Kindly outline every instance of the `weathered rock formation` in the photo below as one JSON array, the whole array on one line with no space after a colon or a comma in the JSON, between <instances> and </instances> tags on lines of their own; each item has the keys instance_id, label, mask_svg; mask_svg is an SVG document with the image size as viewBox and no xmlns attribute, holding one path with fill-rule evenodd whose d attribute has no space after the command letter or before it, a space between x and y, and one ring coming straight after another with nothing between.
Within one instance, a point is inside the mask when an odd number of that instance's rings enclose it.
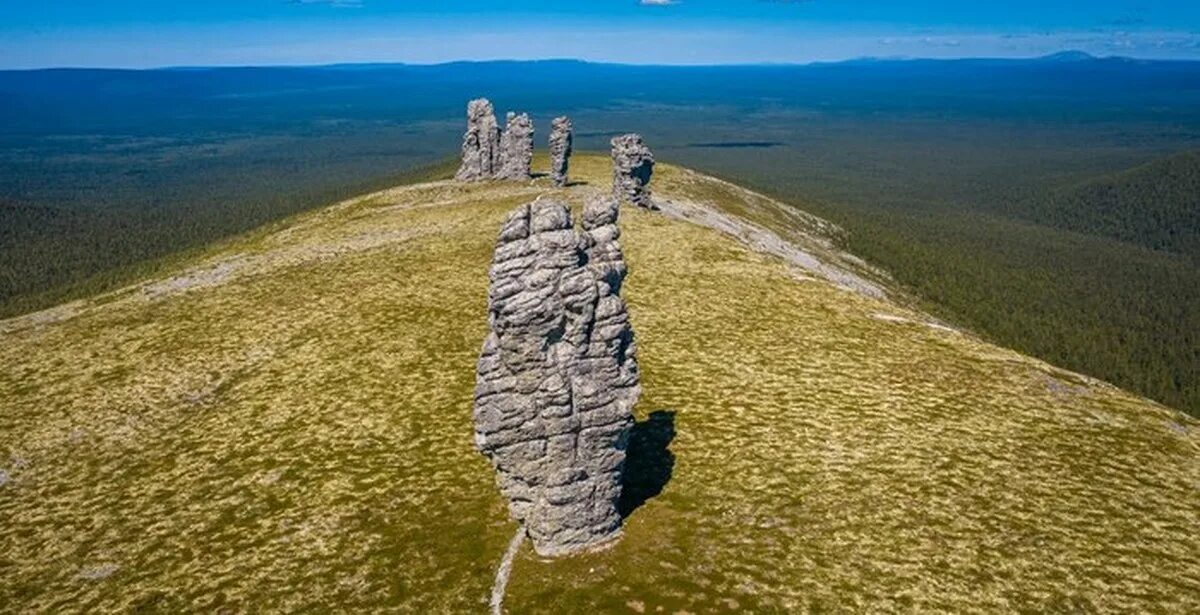
<instances>
[{"instance_id":1,"label":"weathered rock formation","mask_svg":"<svg viewBox=\"0 0 1200 615\"><path fill-rule=\"evenodd\" d=\"M552 128L549 138L549 146L551 157L551 177L555 186L565 187L568 182L569 158L573 149L573 126L571 121L567 116L555 118L552 122Z\"/></svg>"},{"instance_id":2,"label":"weathered rock formation","mask_svg":"<svg viewBox=\"0 0 1200 615\"><path fill-rule=\"evenodd\" d=\"M652 153L639 134L627 134L612 139L613 179L613 195L619 200L627 201L644 208L653 208L649 186L653 172L654 160Z\"/></svg>"},{"instance_id":3,"label":"weathered rock formation","mask_svg":"<svg viewBox=\"0 0 1200 615\"><path fill-rule=\"evenodd\" d=\"M493 179L500 167L500 133L492 103L486 99L475 99L468 104L468 127L463 139L461 165L455 176L458 181L479 181Z\"/></svg>"},{"instance_id":4,"label":"weathered rock formation","mask_svg":"<svg viewBox=\"0 0 1200 615\"><path fill-rule=\"evenodd\" d=\"M534 126L528 115L509 112L507 116L505 129L501 138L501 165L496 178L518 181L529 181L532 177L532 161L534 146Z\"/></svg>"},{"instance_id":5,"label":"weathered rock formation","mask_svg":"<svg viewBox=\"0 0 1200 615\"><path fill-rule=\"evenodd\" d=\"M618 241L618 203L610 199L594 200L584 208L581 231L575 231L569 209L560 202L542 199L514 210L502 227L490 272L488 333L478 364L474 414L476 444L497 469L497 483L510 502L511 515L525 527L538 553L548 557L595 547L620 535L621 519L618 508L625 451L633 421L631 410L640 392L634 337L620 289L627 270Z\"/></svg>"}]
</instances>

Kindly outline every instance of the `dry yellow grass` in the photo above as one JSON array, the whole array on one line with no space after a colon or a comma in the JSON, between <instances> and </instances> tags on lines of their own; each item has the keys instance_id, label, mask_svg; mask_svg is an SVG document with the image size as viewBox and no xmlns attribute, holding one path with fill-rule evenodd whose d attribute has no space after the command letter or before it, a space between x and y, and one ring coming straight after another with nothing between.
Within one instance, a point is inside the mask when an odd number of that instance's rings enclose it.
<instances>
[{"instance_id":1,"label":"dry yellow grass","mask_svg":"<svg viewBox=\"0 0 1200 615\"><path fill-rule=\"evenodd\" d=\"M577 203L608 179L605 159L580 156L573 171L590 184L556 192L545 186L431 184L388 191L335 206L225 245L173 277L0 326L0 612L146 611L391 610L406 612L478 612L485 609L494 568L513 530L486 461L472 449L470 414L476 353L485 330L486 270L498 224L511 207L551 191ZM660 410L675 412L671 482L629 518L622 542L603 552L545 563L526 550L516 563L506 605L512 612L688 612L833 610L1198 612L1200 600L1200 428L1195 420L1125 392L943 328L894 303L849 292L721 233L654 213L625 210L623 242L632 271L626 290L645 374L639 418ZM699 202L744 218L883 285L887 280L823 241L839 231L817 220L788 213L735 187L663 165L656 181L660 196Z\"/></svg>"}]
</instances>

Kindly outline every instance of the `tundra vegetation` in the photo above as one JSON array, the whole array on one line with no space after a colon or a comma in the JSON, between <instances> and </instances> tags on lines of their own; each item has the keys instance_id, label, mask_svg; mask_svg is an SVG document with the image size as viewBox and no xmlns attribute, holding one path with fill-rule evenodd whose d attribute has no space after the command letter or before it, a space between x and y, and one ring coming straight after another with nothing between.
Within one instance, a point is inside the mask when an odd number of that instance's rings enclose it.
<instances>
[{"instance_id":1,"label":"tundra vegetation","mask_svg":"<svg viewBox=\"0 0 1200 615\"><path fill-rule=\"evenodd\" d=\"M838 251L842 229L759 194L662 162L655 169L655 198L709 213L696 221L744 221L723 231L631 206L621 211L622 245L631 271L622 289L636 331L643 390L630 450L623 539L608 550L546 562L527 547L518 554L505 605L513 612L1045 611L1194 612L1200 610L1200 499L1196 498L1200 422L1095 379L1071 373L931 320L882 274ZM480 341L486 333L487 268L499 227L512 209L545 193L579 207L612 182L608 155L575 155L570 188L555 189L547 176L527 184L434 182L397 187L303 213L179 258L133 286L0 323L0 605L22 612L347 610L483 611L499 559L515 529L489 463L473 448L471 406ZM765 230L825 262L838 262L885 288L896 300L865 297L741 241L738 234Z\"/></svg>"}]
</instances>

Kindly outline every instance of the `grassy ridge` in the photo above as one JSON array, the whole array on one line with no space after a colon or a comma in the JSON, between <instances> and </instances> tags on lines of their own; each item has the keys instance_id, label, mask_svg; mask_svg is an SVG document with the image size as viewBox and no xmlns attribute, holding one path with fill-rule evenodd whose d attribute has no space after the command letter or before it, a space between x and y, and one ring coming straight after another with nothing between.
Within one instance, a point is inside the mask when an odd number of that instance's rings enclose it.
<instances>
[{"instance_id":1,"label":"grassy ridge","mask_svg":"<svg viewBox=\"0 0 1200 615\"><path fill-rule=\"evenodd\" d=\"M1200 345L1196 334L1200 329L1200 271L1193 257L1146 247L1100 235L1091 235L1030 221L1020 208L1044 201L1053 182L1022 158L1019 149L966 148L934 156L925 154L925 142L918 140L875 150L852 151L846 156L863 155L862 168L847 166L840 175L816 174L802 152L783 153L792 160L728 157L702 168L741 182L838 223L847 230L843 247L892 273L899 283L923 300L925 309L1007 345L1062 366L1100 377L1196 415L1200 414ZM951 155L964 159L955 176L949 167ZM1089 182L1071 175L1070 186ZM944 137L926 137L937 144ZM887 165L886 171L867 171Z\"/></svg>"},{"instance_id":2,"label":"grassy ridge","mask_svg":"<svg viewBox=\"0 0 1200 615\"><path fill-rule=\"evenodd\" d=\"M69 318L7 321L0 345L0 542L0 603L19 611L398 610L412 612L482 611L496 564L513 529L487 463L472 449L470 418L474 365L485 327L486 269L497 228L510 207L553 189L544 186L442 184L393 190L302 215L267 231L238 239L143 286L81 304ZM548 563L522 551L505 602L513 612L892 610L1086 610L1189 612L1200 608L1195 464L1200 423L1151 402L959 333L927 326L919 313L841 290L713 231L652 213L624 210L622 240L632 271L626 287L645 380L637 417L670 416L674 434L655 455L669 481L628 518L624 538L609 551ZM725 186L662 164L656 185L663 198L714 198L722 211L754 216L755 206ZM574 173L590 184L555 193L577 205L608 178L605 158L580 156Z\"/></svg>"},{"instance_id":3,"label":"grassy ridge","mask_svg":"<svg viewBox=\"0 0 1200 615\"><path fill-rule=\"evenodd\" d=\"M1200 354L1195 336L1197 265L1177 257L1194 244L1195 160L1183 156L1127 174L1123 170L1200 145L1200 62L1071 61L872 61L810 66L638 67L571 62L467 63L439 66L284 67L146 71L0 71L0 317L45 308L119 286L206 250L202 246L364 190L380 187L399 169L434 161L460 144L463 101L486 93L500 109L529 111L539 126L564 113L575 119L580 149L603 150L614 133L641 132L660 158L723 176L818 212L847 228L852 251L889 270L939 315L1056 363L1098 376L1200 416Z\"/></svg>"}]
</instances>

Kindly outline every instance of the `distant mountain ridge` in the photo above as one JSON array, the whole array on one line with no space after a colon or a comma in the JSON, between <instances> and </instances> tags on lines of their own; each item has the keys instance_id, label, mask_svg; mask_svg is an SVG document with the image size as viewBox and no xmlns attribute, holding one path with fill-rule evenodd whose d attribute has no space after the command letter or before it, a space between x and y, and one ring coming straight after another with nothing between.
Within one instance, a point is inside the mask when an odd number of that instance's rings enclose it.
<instances>
[{"instance_id":1,"label":"distant mountain ridge","mask_svg":"<svg viewBox=\"0 0 1200 615\"><path fill-rule=\"evenodd\" d=\"M322 64L258 64L236 65L172 65L149 68L59 66L27 69L0 69L0 73L23 73L57 71L195 72L244 69L271 70L302 70L363 71L397 69L426 69L523 65L566 68L583 66L608 67L698 69L711 68L740 68L753 67L796 68L889 63L999 63L1012 65L1057 63L1124 62L1178 64L1197 64L1200 60L1148 58L1114 55L1099 56L1080 50L1064 50L1040 56L1024 57L969 56L954 58L939 58L916 56L866 56L832 60L817 60L806 62L754 62L719 64L635 64L565 57L560 58L463 60L431 63L383 62L354 62Z\"/></svg>"},{"instance_id":2,"label":"distant mountain ridge","mask_svg":"<svg viewBox=\"0 0 1200 615\"><path fill-rule=\"evenodd\" d=\"M1041 61L1073 62L1082 61L1090 61L1099 59L1098 57L1083 51L1075 50L1065 50L1059 52L1039 57L1034 59Z\"/></svg>"}]
</instances>

